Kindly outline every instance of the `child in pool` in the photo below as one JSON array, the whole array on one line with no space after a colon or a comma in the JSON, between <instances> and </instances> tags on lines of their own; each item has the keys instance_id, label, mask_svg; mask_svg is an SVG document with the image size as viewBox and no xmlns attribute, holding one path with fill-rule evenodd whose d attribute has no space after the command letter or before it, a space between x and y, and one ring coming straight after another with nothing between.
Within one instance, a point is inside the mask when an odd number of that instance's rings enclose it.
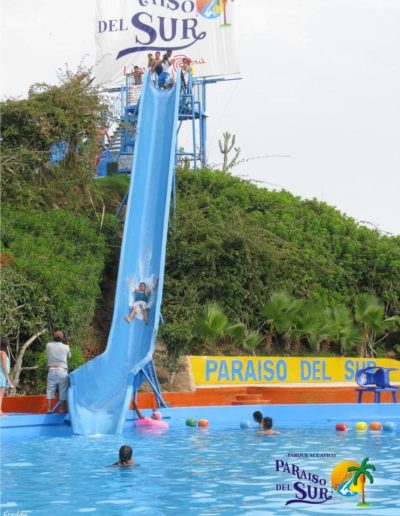
<instances>
[{"instance_id":1,"label":"child in pool","mask_svg":"<svg viewBox=\"0 0 400 516\"><path fill-rule=\"evenodd\" d=\"M258 423L260 428L261 430L263 426L263 416L261 412L260 411L256 411L253 413L253 417L254 421Z\"/></svg>"},{"instance_id":2,"label":"child in pool","mask_svg":"<svg viewBox=\"0 0 400 516\"><path fill-rule=\"evenodd\" d=\"M159 421L162 420L162 416L160 412L157 409L153 409L152 412L151 419Z\"/></svg>"},{"instance_id":3,"label":"child in pool","mask_svg":"<svg viewBox=\"0 0 400 516\"><path fill-rule=\"evenodd\" d=\"M259 435L279 435L280 433L273 430L272 429L273 422L271 417L264 417L262 421L262 430L256 433Z\"/></svg>"},{"instance_id":4,"label":"child in pool","mask_svg":"<svg viewBox=\"0 0 400 516\"><path fill-rule=\"evenodd\" d=\"M119 460L113 464L111 465L113 466L124 467L130 467L134 466L134 461L132 456L133 452L131 447L127 445L124 445L120 447L119 452Z\"/></svg>"}]
</instances>

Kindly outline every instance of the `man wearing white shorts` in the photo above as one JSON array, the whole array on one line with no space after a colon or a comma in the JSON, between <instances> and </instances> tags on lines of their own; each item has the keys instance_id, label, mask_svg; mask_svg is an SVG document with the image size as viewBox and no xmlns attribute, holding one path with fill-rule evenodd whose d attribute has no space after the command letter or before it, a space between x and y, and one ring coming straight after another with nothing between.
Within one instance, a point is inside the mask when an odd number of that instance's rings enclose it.
<instances>
[{"instance_id":1,"label":"man wearing white shorts","mask_svg":"<svg viewBox=\"0 0 400 516\"><path fill-rule=\"evenodd\" d=\"M71 355L70 349L65 339L64 332L60 331L56 331L53 335L53 341L46 344L46 349L48 364L47 389L47 409L48 413L51 412L52 400L54 400L57 388L59 393L59 398L62 403L61 412L67 412L67 394L69 385L68 368L67 360Z\"/></svg>"}]
</instances>

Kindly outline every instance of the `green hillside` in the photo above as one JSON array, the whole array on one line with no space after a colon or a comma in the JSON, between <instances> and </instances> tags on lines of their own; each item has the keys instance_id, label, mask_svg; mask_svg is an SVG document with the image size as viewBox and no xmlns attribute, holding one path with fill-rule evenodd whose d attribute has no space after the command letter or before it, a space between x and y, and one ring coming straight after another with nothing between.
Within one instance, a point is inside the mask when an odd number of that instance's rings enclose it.
<instances>
[{"instance_id":1,"label":"green hillside","mask_svg":"<svg viewBox=\"0 0 400 516\"><path fill-rule=\"evenodd\" d=\"M308 300L308 309L323 311L326 307L345 306L353 308L358 294L367 293L377 296L384 304L386 318L400 313L400 238L388 237L359 225L330 206L315 200L304 201L286 192L268 191L221 172L205 171L197 173L181 170L178 175L178 199L176 213L171 219L167 258L167 271L164 292L163 314L166 321L161 334L174 340L178 334L186 351L193 352L198 346L193 328L202 306L209 301L216 301L231 322L243 322L249 329L260 330L261 337L268 333L269 325L262 307L274 292L283 291L298 299ZM261 341L255 348L256 353L266 352ZM305 333L299 337L305 345L304 351L311 349L304 340ZM229 338L223 350L230 353ZM223 344L224 338L215 340ZM284 339L278 337L277 344Z\"/></svg>"},{"instance_id":2,"label":"green hillside","mask_svg":"<svg viewBox=\"0 0 400 516\"><path fill-rule=\"evenodd\" d=\"M180 168L177 175L177 204L171 211L160 337L167 350L166 363L173 370L180 355L187 353L263 354L268 353L335 353L379 355L399 353L398 316L400 312L400 237L391 237L359 225L333 208L316 200L302 200L286 192L270 191L221 172L206 170L194 173ZM74 74L66 73L59 86L39 85L31 89L28 99L2 102L3 121L2 166L1 332L11 340L14 359L24 352L20 386L32 392L42 388L45 375L44 345L53 330L61 328L71 332L75 366L104 350L111 317L122 225L113 215L128 187L129 177L112 176L99 180L93 180L96 132L101 123L102 99L91 84L85 71ZM55 141L72 141L65 159L57 164L49 162L49 145Z\"/></svg>"}]
</instances>

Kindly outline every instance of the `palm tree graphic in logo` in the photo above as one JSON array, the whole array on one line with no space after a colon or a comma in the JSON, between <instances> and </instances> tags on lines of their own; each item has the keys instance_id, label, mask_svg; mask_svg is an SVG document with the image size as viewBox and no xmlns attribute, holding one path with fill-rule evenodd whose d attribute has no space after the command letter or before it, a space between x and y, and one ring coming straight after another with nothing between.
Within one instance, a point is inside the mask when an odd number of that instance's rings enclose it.
<instances>
[{"instance_id":1,"label":"palm tree graphic in logo","mask_svg":"<svg viewBox=\"0 0 400 516\"><path fill-rule=\"evenodd\" d=\"M356 486L359 479L360 479L362 490L361 488L362 497L362 501L356 506L363 507L369 507L371 504L365 502L365 485L367 478L372 485L374 481L372 474L367 470L369 469L375 472L376 468L373 464L368 464L369 457L364 458L360 466L349 466L347 469L348 472L353 473L352 483Z\"/></svg>"},{"instance_id":2,"label":"palm tree graphic in logo","mask_svg":"<svg viewBox=\"0 0 400 516\"><path fill-rule=\"evenodd\" d=\"M196 0L196 4L197 10L202 16L208 19L218 18L222 13L223 17L223 23L220 27L228 27L232 25L227 22L227 5L229 0Z\"/></svg>"}]
</instances>

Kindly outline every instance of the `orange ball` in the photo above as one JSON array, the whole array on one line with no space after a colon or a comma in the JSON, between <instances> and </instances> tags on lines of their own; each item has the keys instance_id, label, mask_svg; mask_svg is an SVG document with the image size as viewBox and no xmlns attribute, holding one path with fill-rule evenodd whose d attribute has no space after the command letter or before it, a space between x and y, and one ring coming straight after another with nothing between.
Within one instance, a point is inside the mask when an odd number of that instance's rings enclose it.
<instances>
[{"instance_id":1,"label":"orange ball","mask_svg":"<svg viewBox=\"0 0 400 516\"><path fill-rule=\"evenodd\" d=\"M198 422L198 427L207 428L208 426L208 420L204 419L199 419Z\"/></svg>"},{"instance_id":2,"label":"orange ball","mask_svg":"<svg viewBox=\"0 0 400 516\"><path fill-rule=\"evenodd\" d=\"M382 424L380 422L374 421L375 422L371 422L369 428L373 431L381 431L382 429Z\"/></svg>"}]
</instances>

